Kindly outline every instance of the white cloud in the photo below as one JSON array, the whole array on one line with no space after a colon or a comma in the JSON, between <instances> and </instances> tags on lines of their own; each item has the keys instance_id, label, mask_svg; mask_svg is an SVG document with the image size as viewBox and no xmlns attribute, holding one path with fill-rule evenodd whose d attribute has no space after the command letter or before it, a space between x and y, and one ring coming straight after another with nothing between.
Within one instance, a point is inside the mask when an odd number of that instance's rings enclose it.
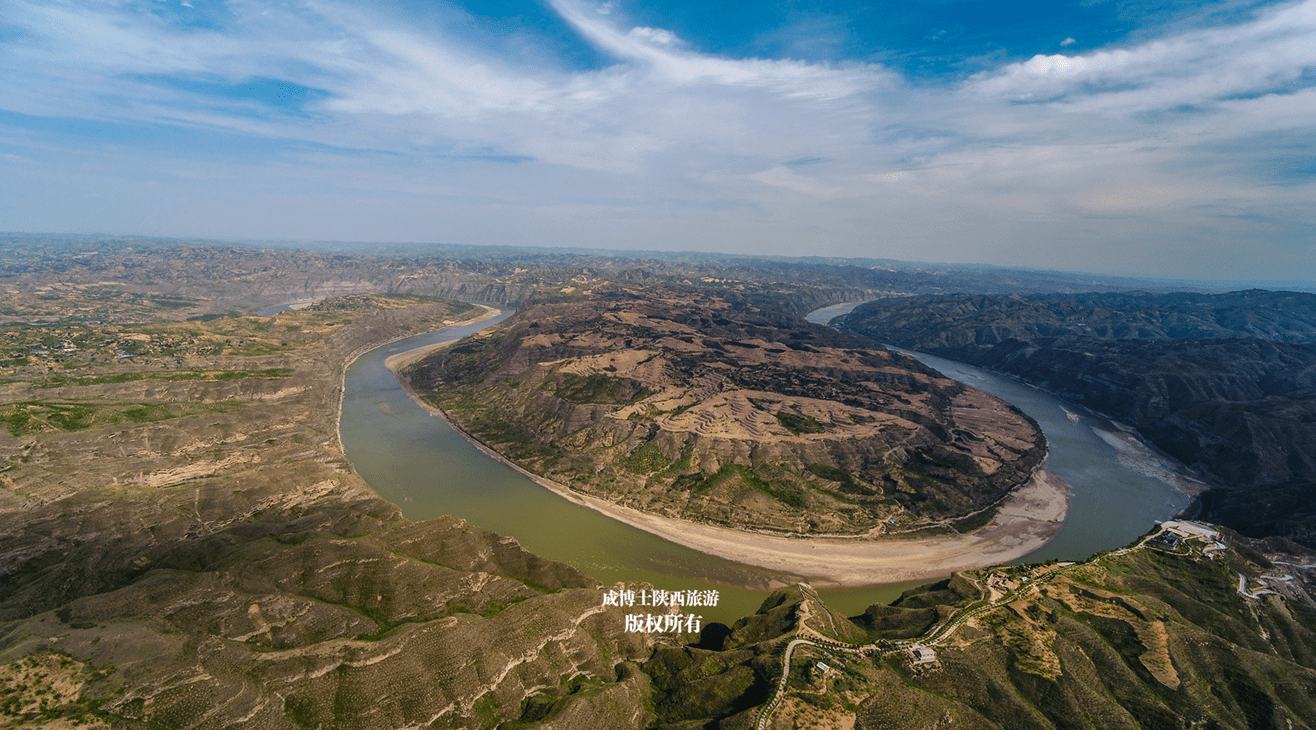
<instances>
[{"instance_id":1,"label":"white cloud","mask_svg":"<svg viewBox=\"0 0 1316 730\"><path fill-rule=\"evenodd\" d=\"M882 65L726 57L700 52L665 29L625 24L616 5L549 0L561 17L613 62L599 70L573 70L519 61L472 44L462 33L389 20L364 6L328 1L282 8L253 1L230 5L236 15L226 29L176 29L112 5L57 5L12 0L0 8L0 23L24 30L0 58L0 106L27 114L224 129L246 135L366 151L362 159L326 151L250 161L292 187L336 185L334 221L366 204L345 204L339 194L433 200L396 238L418 240L441 212L472 243L500 235L534 235L549 243L604 243L609 229L633 245L705 246L796 249L805 237L817 251L920 258L976 256L993 262L1110 267L1118 241L1250 240L1242 221L1264 219L1292 228L1316 223L1310 181L1266 178L1265 164L1316 138L1316 91L1302 74L1316 67L1316 0L1274 8L1245 23L1197 30L1083 54L1043 54L955 84L912 84ZM257 76L281 78L329 92L302 116L261 115L256 102L197 104L197 96L150 80L161 76L237 83ZM535 162L508 168L478 167L461 159L519 155ZM1059 230L1087 247L1069 257L1047 248ZM923 247L917 251L869 250L879 240ZM825 158L827 163L791 168L786 160Z\"/></svg>"},{"instance_id":2,"label":"white cloud","mask_svg":"<svg viewBox=\"0 0 1316 730\"><path fill-rule=\"evenodd\" d=\"M680 43L679 39L669 30L646 27L634 27L629 31L628 36L643 41L661 46L672 46Z\"/></svg>"},{"instance_id":3,"label":"white cloud","mask_svg":"<svg viewBox=\"0 0 1316 730\"><path fill-rule=\"evenodd\" d=\"M1077 41L1072 37L1068 37L1061 41L1059 45L1063 47L1066 47L1075 43Z\"/></svg>"},{"instance_id":4,"label":"white cloud","mask_svg":"<svg viewBox=\"0 0 1316 730\"><path fill-rule=\"evenodd\" d=\"M1272 10L1250 22L1234 26L1197 30L1131 47L1100 51L1081 56L1037 55L1027 61L1010 65L998 72L983 74L974 84L979 92L1022 100L1072 94L1101 99L1104 105L1131 111L1213 102L1228 96L1266 90L1268 86L1298 78L1304 69L1316 65L1316 2L1308 1Z\"/></svg>"},{"instance_id":5,"label":"white cloud","mask_svg":"<svg viewBox=\"0 0 1316 730\"><path fill-rule=\"evenodd\" d=\"M652 44L645 34L622 33L617 27L584 12L570 0L550 0L553 7L591 43L622 61L633 63L649 73L652 79L672 83L700 82L725 85L759 87L794 97L835 98L856 94L894 77L878 66L859 64L843 67L792 61L755 59L728 59L691 51L683 51Z\"/></svg>"}]
</instances>

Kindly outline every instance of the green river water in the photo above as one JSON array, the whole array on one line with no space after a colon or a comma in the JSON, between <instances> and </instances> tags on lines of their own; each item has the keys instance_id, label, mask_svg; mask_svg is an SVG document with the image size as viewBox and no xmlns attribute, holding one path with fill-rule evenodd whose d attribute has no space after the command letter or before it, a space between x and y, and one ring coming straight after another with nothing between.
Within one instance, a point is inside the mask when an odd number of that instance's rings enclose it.
<instances>
[{"instance_id":1,"label":"green river water","mask_svg":"<svg viewBox=\"0 0 1316 730\"><path fill-rule=\"evenodd\" d=\"M347 373L340 426L344 447L353 466L382 497L398 505L409 519L422 520L450 514L499 533L514 536L530 552L573 565L603 583L645 581L661 589L716 588L720 593L719 606L699 608L706 621L730 622L756 611L779 575L684 548L560 498L513 469L485 455L440 419L413 403L382 363L391 354L462 337L505 319L509 312L497 318L408 338L370 351L356 360ZM1106 427L1101 420L1085 415L1070 417L1053 397L1009 379L954 362L919 357L953 378L1001 396L1037 420L1047 435L1050 449L1046 467L1068 482L1073 491L1070 514L1056 539L1028 559L1081 559L1098 551L1120 547L1185 506L1187 498L1174 488L1119 463L1116 451L1095 435L1091 427ZM830 607L855 616L873 602L888 602L919 582L823 592ZM832 307L809 316L820 322L844 311ZM1066 406L1071 414L1082 413L1077 406Z\"/></svg>"}]
</instances>

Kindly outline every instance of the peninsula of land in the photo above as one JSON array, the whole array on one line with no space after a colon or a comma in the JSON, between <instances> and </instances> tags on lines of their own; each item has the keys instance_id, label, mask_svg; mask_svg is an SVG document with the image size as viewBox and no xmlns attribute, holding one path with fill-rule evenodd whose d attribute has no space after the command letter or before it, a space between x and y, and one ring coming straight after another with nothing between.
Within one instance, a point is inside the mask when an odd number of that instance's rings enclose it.
<instances>
[{"instance_id":1,"label":"peninsula of land","mask_svg":"<svg viewBox=\"0 0 1316 730\"><path fill-rule=\"evenodd\" d=\"M732 560L811 578L815 583L854 586L925 578L1020 558L1043 546L1058 530L1068 509L1067 486L1040 467L1045 442L1033 423L1005 402L948 380L908 359L814 325L721 301L589 296L568 303L527 307L510 323L452 347L434 346L392 356L386 363L416 402L445 418L490 454L577 504L690 548Z\"/></svg>"}]
</instances>

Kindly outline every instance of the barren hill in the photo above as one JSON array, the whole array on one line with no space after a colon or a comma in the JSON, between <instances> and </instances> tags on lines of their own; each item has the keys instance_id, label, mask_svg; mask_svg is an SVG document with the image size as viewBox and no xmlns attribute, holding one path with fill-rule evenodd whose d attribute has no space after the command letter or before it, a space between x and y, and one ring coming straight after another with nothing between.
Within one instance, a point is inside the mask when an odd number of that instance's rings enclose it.
<instances>
[{"instance_id":1,"label":"barren hill","mask_svg":"<svg viewBox=\"0 0 1316 730\"><path fill-rule=\"evenodd\" d=\"M435 354L407 371L412 384L468 432L527 468L580 491L634 508L675 518L799 533L874 533L906 530L968 518L984 524L998 500L1027 481L1044 456L1044 440L1036 426L1009 404L941 377L911 360L758 303L698 290L647 288L643 292L627 289L527 307L502 327Z\"/></svg>"}]
</instances>

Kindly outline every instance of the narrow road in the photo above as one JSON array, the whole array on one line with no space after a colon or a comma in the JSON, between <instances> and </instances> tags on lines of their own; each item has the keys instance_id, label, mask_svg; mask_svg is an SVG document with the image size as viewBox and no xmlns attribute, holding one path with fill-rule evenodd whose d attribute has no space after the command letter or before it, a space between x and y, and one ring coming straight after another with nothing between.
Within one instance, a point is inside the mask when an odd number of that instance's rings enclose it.
<instances>
[{"instance_id":1,"label":"narrow road","mask_svg":"<svg viewBox=\"0 0 1316 730\"><path fill-rule=\"evenodd\" d=\"M785 651L783 660L785 669L779 681L778 686L771 701L761 713L757 726L757 730L763 730L772 712L784 694L789 675L790 660L795 649L798 645L815 645L812 641L804 639L795 639L788 643Z\"/></svg>"},{"instance_id":2,"label":"narrow road","mask_svg":"<svg viewBox=\"0 0 1316 730\"><path fill-rule=\"evenodd\" d=\"M1141 548L1168 528L1162 529L1144 538L1134 545L1114 551L1087 562L1064 565L1051 572L1033 579L993 601L979 601L970 604L946 622L931 628L919 639L890 642L877 642L861 645L847 644L828 637L807 624L812 615L812 604L808 600L801 604L801 614L795 632L796 638L788 642L783 658L783 670L772 699L761 709L755 730L766 730L771 715L784 697L790 673L792 655L798 646L811 646L825 650L878 657L904 652L913 645L936 646L950 638L959 627L972 618L1014 601L1027 594L1035 591L1056 577L1072 569L1113 556L1120 556ZM1246 593L1246 578L1240 573L1239 593L1250 598L1258 598L1262 595L1276 593L1268 588L1253 594ZM1227 549L1223 543L1216 541L1202 551L1204 556L1214 550Z\"/></svg>"}]
</instances>

